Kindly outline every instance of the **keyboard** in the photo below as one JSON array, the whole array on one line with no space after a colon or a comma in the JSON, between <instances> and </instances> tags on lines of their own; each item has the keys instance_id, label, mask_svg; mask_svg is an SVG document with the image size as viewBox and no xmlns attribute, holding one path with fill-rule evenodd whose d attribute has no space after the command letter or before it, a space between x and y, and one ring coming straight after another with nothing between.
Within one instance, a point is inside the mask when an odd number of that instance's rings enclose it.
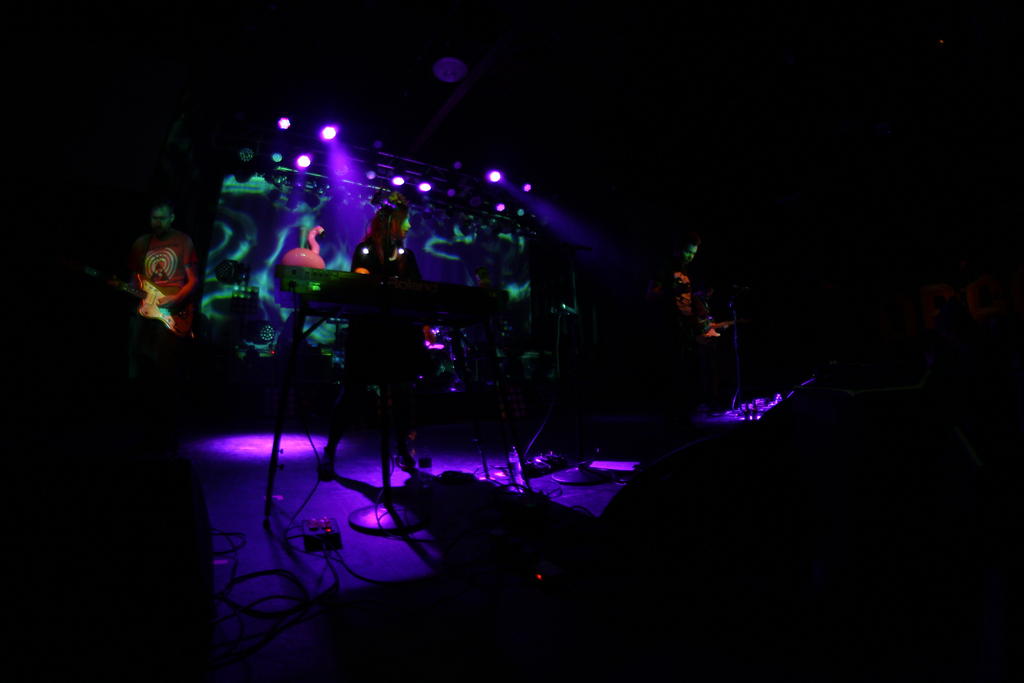
<instances>
[{"instance_id":1,"label":"keyboard","mask_svg":"<svg viewBox=\"0 0 1024 683\"><path fill-rule=\"evenodd\" d=\"M505 309L509 297L508 292L500 289L475 287L439 282L390 279L382 280L363 274L295 266L277 265L275 273L278 280L277 300L282 306L293 308L300 306L307 312L330 314L339 316L368 315L385 315L423 322L451 324L476 322Z\"/></svg>"}]
</instances>

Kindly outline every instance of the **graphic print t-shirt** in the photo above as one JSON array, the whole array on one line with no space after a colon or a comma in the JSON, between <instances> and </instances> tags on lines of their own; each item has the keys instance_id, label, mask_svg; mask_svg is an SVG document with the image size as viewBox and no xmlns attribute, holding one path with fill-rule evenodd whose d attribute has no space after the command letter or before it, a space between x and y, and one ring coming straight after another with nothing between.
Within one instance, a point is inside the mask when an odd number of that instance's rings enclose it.
<instances>
[{"instance_id":1,"label":"graphic print t-shirt","mask_svg":"<svg viewBox=\"0 0 1024 683\"><path fill-rule=\"evenodd\" d=\"M672 276L672 289L674 305L679 327L689 339L694 339L708 331L708 324L710 320L710 314L702 297L695 294L694 280L684 268L674 272Z\"/></svg>"},{"instance_id":2,"label":"graphic print t-shirt","mask_svg":"<svg viewBox=\"0 0 1024 683\"><path fill-rule=\"evenodd\" d=\"M131 251L130 262L133 272L137 272L157 286L183 287L187 280L186 268L197 264L198 260L192 241L188 235L179 231L172 231L163 240L155 235L143 235L136 240Z\"/></svg>"}]
</instances>

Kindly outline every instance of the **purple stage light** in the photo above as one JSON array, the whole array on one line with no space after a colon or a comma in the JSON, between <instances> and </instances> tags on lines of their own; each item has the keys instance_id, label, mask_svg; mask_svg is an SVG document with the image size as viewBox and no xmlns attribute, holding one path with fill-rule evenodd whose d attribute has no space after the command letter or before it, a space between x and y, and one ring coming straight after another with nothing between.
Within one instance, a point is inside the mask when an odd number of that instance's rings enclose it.
<instances>
[{"instance_id":1,"label":"purple stage light","mask_svg":"<svg viewBox=\"0 0 1024 683\"><path fill-rule=\"evenodd\" d=\"M498 212L502 212L506 209L506 205L503 203L497 203L495 207Z\"/></svg>"},{"instance_id":2,"label":"purple stage light","mask_svg":"<svg viewBox=\"0 0 1024 683\"><path fill-rule=\"evenodd\" d=\"M268 433L242 433L222 435L198 440L190 444L189 448L212 454L219 460L261 460L266 458L273 449L274 435L272 431ZM311 460L316 457L307 435L303 433L286 433L281 434L280 455L281 460L296 461ZM344 442L340 447L345 448Z\"/></svg>"},{"instance_id":3,"label":"purple stage light","mask_svg":"<svg viewBox=\"0 0 1024 683\"><path fill-rule=\"evenodd\" d=\"M468 66L462 61L454 57L444 57L437 60L432 67L433 74L440 80L447 83L455 83L463 79L468 74Z\"/></svg>"},{"instance_id":4,"label":"purple stage light","mask_svg":"<svg viewBox=\"0 0 1024 683\"><path fill-rule=\"evenodd\" d=\"M496 183L500 181L503 177L501 172L497 170L492 170L487 173L486 177L489 182Z\"/></svg>"},{"instance_id":5,"label":"purple stage light","mask_svg":"<svg viewBox=\"0 0 1024 683\"><path fill-rule=\"evenodd\" d=\"M419 191L425 193L430 191L433 187L427 182L423 182L418 185Z\"/></svg>"},{"instance_id":6,"label":"purple stage light","mask_svg":"<svg viewBox=\"0 0 1024 683\"><path fill-rule=\"evenodd\" d=\"M405 184L405 179L401 176L395 176L391 179L391 183L396 186L401 186Z\"/></svg>"},{"instance_id":7,"label":"purple stage light","mask_svg":"<svg viewBox=\"0 0 1024 683\"><path fill-rule=\"evenodd\" d=\"M307 168L312 164L312 159L310 155L306 154L303 154L296 158L296 165L301 168Z\"/></svg>"},{"instance_id":8,"label":"purple stage light","mask_svg":"<svg viewBox=\"0 0 1024 683\"><path fill-rule=\"evenodd\" d=\"M320 136L322 140L328 141L333 139L337 136L338 132L338 128L333 125L327 125L322 128L320 132Z\"/></svg>"},{"instance_id":9,"label":"purple stage light","mask_svg":"<svg viewBox=\"0 0 1024 683\"><path fill-rule=\"evenodd\" d=\"M523 188L522 188L524 192L530 192L532 189L532 185L528 183L523 185Z\"/></svg>"},{"instance_id":10,"label":"purple stage light","mask_svg":"<svg viewBox=\"0 0 1024 683\"><path fill-rule=\"evenodd\" d=\"M375 179L377 175L375 171L371 170L370 170L365 173L367 174L366 175L367 179L371 180Z\"/></svg>"},{"instance_id":11,"label":"purple stage light","mask_svg":"<svg viewBox=\"0 0 1024 683\"><path fill-rule=\"evenodd\" d=\"M277 123L278 127L282 130L286 130L291 127L291 122L289 118L285 117L279 118Z\"/></svg>"},{"instance_id":12,"label":"purple stage light","mask_svg":"<svg viewBox=\"0 0 1024 683\"><path fill-rule=\"evenodd\" d=\"M449 197L455 197L457 193L455 189L451 188L447 190L446 195Z\"/></svg>"}]
</instances>

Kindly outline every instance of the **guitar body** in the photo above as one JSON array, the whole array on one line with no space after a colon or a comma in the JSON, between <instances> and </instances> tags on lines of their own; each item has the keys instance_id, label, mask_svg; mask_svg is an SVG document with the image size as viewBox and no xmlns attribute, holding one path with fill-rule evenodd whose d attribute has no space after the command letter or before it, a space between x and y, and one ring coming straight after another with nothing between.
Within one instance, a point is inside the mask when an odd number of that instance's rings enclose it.
<instances>
[{"instance_id":1,"label":"guitar body","mask_svg":"<svg viewBox=\"0 0 1024 683\"><path fill-rule=\"evenodd\" d=\"M705 344L716 339L722 337L718 330L727 328L733 325L733 321L712 322L707 321L702 324L703 332L696 337L697 344Z\"/></svg>"},{"instance_id":2,"label":"guitar body","mask_svg":"<svg viewBox=\"0 0 1024 683\"><path fill-rule=\"evenodd\" d=\"M746 319L730 320L715 322L710 314L710 309L706 297L694 295L699 304L697 308L701 315L700 315L696 340L697 344L706 344L722 337L718 330L728 329L737 323L745 323L750 321Z\"/></svg>"},{"instance_id":3,"label":"guitar body","mask_svg":"<svg viewBox=\"0 0 1024 683\"><path fill-rule=\"evenodd\" d=\"M125 290L143 298L138 307L138 313L143 317L160 321L165 325L170 332L180 337L190 337L194 314L192 303L188 303L173 310L169 308L160 306L156 303L160 298L176 293L178 288L166 287L162 288L148 281L143 280L142 290L136 290L132 287Z\"/></svg>"},{"instance_id":4,"label":"guitar body","mask_svg":"<svg viewBox=\"0 0 1024 683\"><path fill-rule=\"evenodd\" d=\"M173 308L159 306L157 302L163 297L175 294L181 289L177 287L161 287L147 280L142 279L142 289L137 288L116 278L108 276L92 267L69 263L67 265L92 277L103 281L108 285L141 299L137 311L140 316L162 322L170 332L180 337L192 337L192 327L194 315L194 307L191 301L181 306Z\"/></svg>"}]
</instances>

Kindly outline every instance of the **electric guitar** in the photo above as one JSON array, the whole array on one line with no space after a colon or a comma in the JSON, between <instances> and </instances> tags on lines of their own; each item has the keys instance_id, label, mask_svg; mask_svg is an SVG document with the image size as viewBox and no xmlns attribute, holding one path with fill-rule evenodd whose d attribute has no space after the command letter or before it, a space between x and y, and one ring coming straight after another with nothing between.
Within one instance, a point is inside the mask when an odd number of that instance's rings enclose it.
<instances>
[{"instance_id":1,"label":"electric guitar","mask_svg":"<svg viewBox=\"0 0 1024 683\"><path fill-rule=\"evenodd\" d=\"M697 335L696 342L702 344L707 343L717 338L721 337L718 330L727 328L733 325L735 321L731 321L712 322L708 320L702 323L703 332Z\"/></svg>"},{"instance_id":2,"label":"electric guitar","mask_svg":"<svg viewBox=\"0 0 1024 683\"><path fill-rule=\"evenodd\" d=\"M704 314L699 317L698 330L695 341L699 344L706 344L716 339L721 337L718 330L726 329L737 323L745 323L750 321L744 319L715 322L711 316L709 307L706 295L694 294L695 298L700 302L697 310Z\"/></svg>"},{"instance_id":3,"label":"electric guitar","mask_svg":"<svg viewBox=\"0 0 1024 683\"><path fill-rule=\"evenodd\" d=\"M161 287L143 278L141 290L115 278L111 278L88 266L81 266L82 270L88 275L102 280L113 287L141 299L137 311L143 317L157 320L163 323L170 332L180 337L193 337L192 326L194 315L194 308L191 302L172 308L156 304L162 297L172 295L178 292L180 288L176 287Z\"/></svg>"}]
</instances>

